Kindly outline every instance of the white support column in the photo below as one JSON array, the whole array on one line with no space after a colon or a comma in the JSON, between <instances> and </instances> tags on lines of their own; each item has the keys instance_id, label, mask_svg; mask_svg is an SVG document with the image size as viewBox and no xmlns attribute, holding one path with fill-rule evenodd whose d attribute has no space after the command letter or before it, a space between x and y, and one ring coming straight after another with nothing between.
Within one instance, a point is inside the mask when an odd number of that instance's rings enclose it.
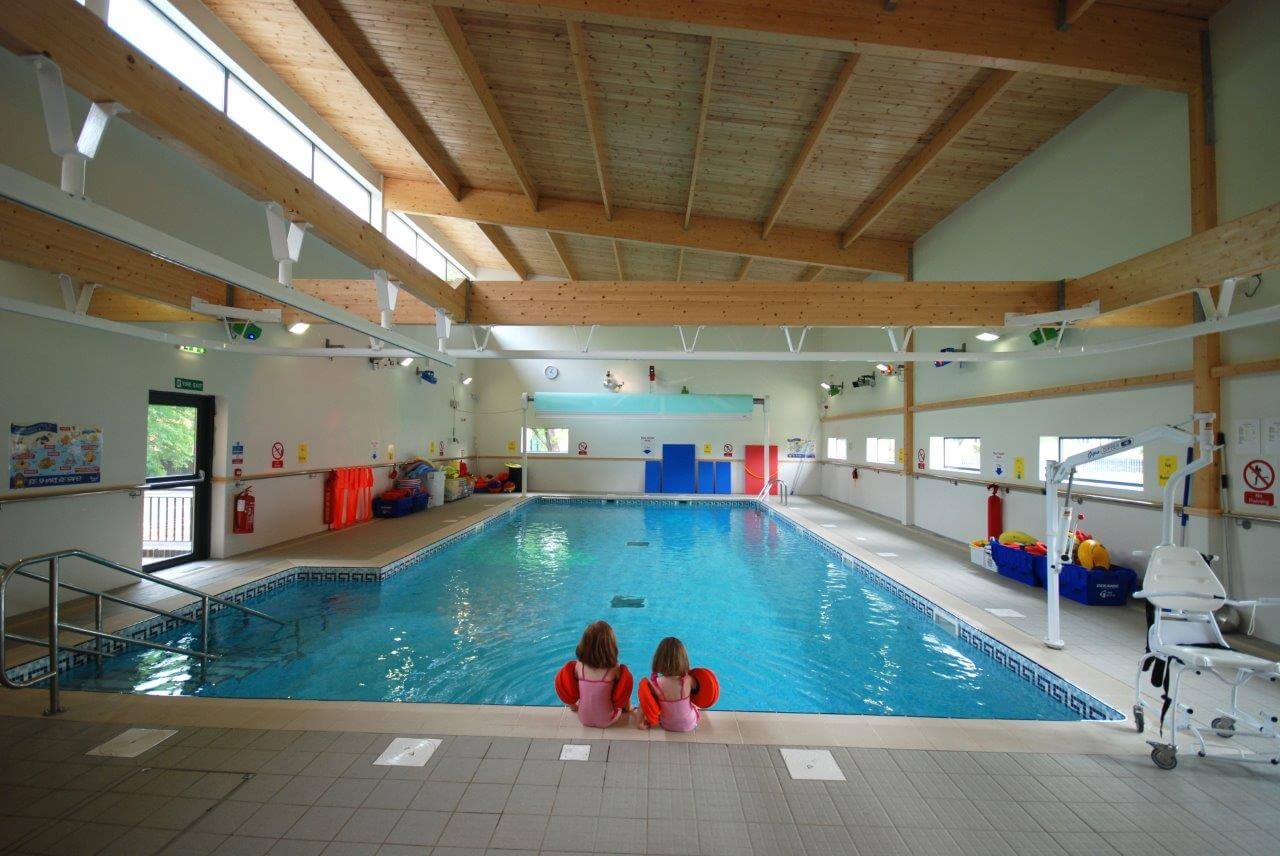
<instances>
[{"instance_id":1,"label":"white support column","mask_svg":"<svg viewBox=\"0 0 1280 856\"><path fill-rule=\"evenodd\" d=\"M529 392L522 392L522 426L519 440L522 457L522 495L527 496L529 487L530 477L528 462L527 436L528 418L528 408L530 397Z\"/></svg>"},{"instance_id":2,"label":"white support column","mask_svg":"<svg viewBox=\"0 0 1280 856\"><path fill-rule=\"evenodd\" d=\"M298 260L303 240L309 224L293 222L287 219L282 206L274 202L265 203L265 208L270 242L273 256L278 265L277 283L292 288L293 272L293 264Z\"/></svg>"},{"instance_id":3,"label":"white support column","mask_svg":"<svg viewBox=\"0 0 1280 856\"><path fill-rule=\"evenodd\" d=\"M92 103L78 136L73 131L64 82L58 65L46 56L28 56L36 72L37 85L43 111L50 149L62 159L60 185L64 192L78 196L84 196L86 180L86 165L95 155L110 118L126 111L122 104L114 102Z\"/></svg>"}]
</instances>

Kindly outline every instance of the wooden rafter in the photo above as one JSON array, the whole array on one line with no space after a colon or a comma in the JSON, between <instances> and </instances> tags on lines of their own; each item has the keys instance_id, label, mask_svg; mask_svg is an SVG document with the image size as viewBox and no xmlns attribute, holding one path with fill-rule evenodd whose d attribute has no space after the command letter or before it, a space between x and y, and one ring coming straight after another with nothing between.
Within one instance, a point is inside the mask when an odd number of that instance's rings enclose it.
<instances>
[{"instance_id":1,"label":"wooden rafter","mask_svg":"<svg viewBox=\"0 0 1280 856\"><path fill-rule=\"evenodd\" d=\"M804 271L801 276L801 281L810 282L817 280L826 269L824 265L809 265Z\"/></svg>"},{"instance_id":2,"label":"wooden rafter","mask_svg":"<svg viewBox=\"0 0 1280 856\"><path fill-rule=\"evenodd\" d=\"M294 0L295 5L321 37L417 153L435 176L455 198L460 197L462 189L461 182L451 167L447 156L432 132L420 118L411 114L391 93L379 77L369 66L356 48L347 38L319 0Z\"/></svg>"},{"instance_id":3,"label":"wooden rafter","mask_svg":"<svg viewBox=\"0 0 1280 856\"><path fill-rule=\"evenodd\" d=\"M266 146L244 131L105 25L100 18L72 0L5 0L0 18L0 45L18 54L45 54L58 64L67 83L93 101L117 101L129 109L120 117L187 155L251 197L281 203L290 218L308 222L315 235L370 269L383 269L409 293L461 320L465 311L464 296L414 260L370 224L346 208ZM441 185L431 182L436 189L449 196Z\"/></svg>"},{"instance_id":4,"label":"wooden rafter","mask_svg":"<svg viewBox=\"0 0 1280 856\"><path fill-rule=\"evenodd\" d=\"M848 89L861 56L854 54L847 57L822 107L810 128L808 135L786 178L782 183L763 225L762 236L768 237L801 175L814 156L818 145L837 107Z\"/></svg>"},{"instance_id":5,"label":"wooden rafter","mask_svg":"<svg viewBox=\"0 0 1280 856\"><path fill-rule=\"evenodd\" d=\"M683 229L682 214L615 206L613 220L607 220L599 203L544 197L538 212L531 211L524 197L510 192L469 189L456 201L433 182L389 179L384 182L384 203L389 209L436 217L445 217L510 226L708 251L860 270L906 274L909 244L863 237L845 249L839 248L839 233L777 225L767 240L761 237L758 221L702 216L687 230Z\"/></svg>"},{"instance_id":6,"label":"wooden rafter","mask_svg":"<svg viewBox=\"0 0 1280 856\"><path fill-rule=\"evenodd\" d=\"M712 325L765 326L780 324L840 326L916 325L921 326L974 326L1002 324L1005 312L1046 312L1058 307L1058 283L1049 282L816 282L768 281L686 282L551 281L538 280L521 282L499 281L473 283L470 299L471 323L509 325L580 324L623 325L705 324Z\"/></svg>"},{"instance_id":7,"label":"wooden rafter","mask_svg":"<svg viewBox=\"0 0 1280 856\"><path fill-rule=\"evenodd\" d=\"M685 256L685 251L683 247L678 249L675 277L675 281L680 281L682 278Z\"/></svg>"},{"instance_id":8,"label":"wooden rafter","mask_svg":"<svg viewBox=\"0 0 1280 856\"><path fill-rule=\"evenodd\" d=\"M841 246L846 247L861 236L942 154L946 148L968 129L1014 80L1016 73L998 69L993 71L978 89L929 141L924 147L901 166L885 191L863 208L841 238Z\"/></svg>"},{"instance_id":9,"label":"wooden rafter","mask_svg":"<svg viewBox=\"0 0 1280 856\"><path fill-rule=\"evenodd\" d=\"M690 226L696 191L696 187L702 153L704 145L706 125L714 79L716 57L719 45L716 38L712 37L709 41L707 58L704 73L698 120L696 126L692 163L683 223L683 229L688 230Z\"/></svg>"},{"instance_id":10,"label":"wooden rafter","mask_svg":"<svg viewBox=\"0 0 1280 856\"><path fill-rule=\"evenodd\" d=\"M556 255L565 269L566 274L570 280L576 280L580 278L577 273L575 268L572 263L570 254L566 238L562 235L554 232L547 232L546 234L552 245Z\"/></svg>"},{"instance_id":11,"label":"wooden rafter","mask_svg":"<svg viewBox=\"0 0 1280 856\"><path fill-rule=\"evenodd\" d=\"M618 280L622 281L627 279L626 272L623 260L621 246L619 240L612 240L612 247L617 269Z\"/></svg>"},{"instance_id":12,"label":"wooden rafter","mask_svg":"<svg viewBox=\"0 0 1280 856\"><path fill-rule=\"evenodd\" d=\"M1059 32L1059 4L1053 0L912 0L890 15L877 0L834 2L830 0L735 0L731 2L681 2L674 0L456 0L444 0L471 8L582 20L586 22L702 35L736 40L834 50L930 62L951 63L1184 91L1198 85L1200 74L1198 43L1202 21L1109 4L1106 13L1081 16L1068 33Z\"/></svg>"},{"instance_id":13,"label":"wooden rafter","mask_svg":"<svg viewBox=\"0 0 1280 856\"><path fill-rule=\"evenodd\" d=\"M608 164L601 122L592 90L584 28L580 21L568 21L567 26L570 46L594 158L606 219L612 219L612 207L608 171Z\"/></svg>"},{"instance_id":14,"label":"wooden rafter","mask_svg":"<svg viewBox=\"0 0 1280 856\"><path fill-rule=\"evenodd\" d=\"M1075 25L1089 8L1094 5L1095 0L1059 0L1061 7L1059 26L1061 30L1066 30Z\"/></svg>"},{"instance_id":15,"label":"wooden rafter","mask_svg":"<svg viewBox=\"0 0 1280 856\"><path fill-rule=\"evenodd\" d=\"M754 259L750 256L746 256L741 262L735 278L738 281L745 281L752 266Z\"/></svg>"},{"instance_id":16,"label":"wooden rafter","mask_svg":"<svg viewBox=\"0 0 1280 856\"><path fill-rule=\"evenodd\" d=\"M1103 313L1164 300L1199 287L1215 287L1228 277L1252 275L1280 265L1280 202L1248 215L1196 234L1153 251L1068 282L1065 291L1066 306L1075 307L1100 299Z\"/></svg>"},{"instance_id":17,"label":"wooden rafter","mask_svg":"<svg viewBox=\"0 0 1280 856\"><path fill-rule=\"evenodd\" d=\"M525 279L533 275L532 270L500 226L486 223L476 223L478 227L488 241L520 278Z\"/></svg>"},{"instance_id":18,"label":"wooden rafter","mask_svg":"<svg viewBox=\"0 0 1280 856\"><path fill-rule=\"evenodd\" d=\"M467 79L479 101L514 171L517 181L533 208L537 210L539 203L539 191L528 172L513 136L505 121L477 60L471 50L455 10L445 6L434 6L434 11L448 43L464 75Z\"/></svg>"}]
</instances>

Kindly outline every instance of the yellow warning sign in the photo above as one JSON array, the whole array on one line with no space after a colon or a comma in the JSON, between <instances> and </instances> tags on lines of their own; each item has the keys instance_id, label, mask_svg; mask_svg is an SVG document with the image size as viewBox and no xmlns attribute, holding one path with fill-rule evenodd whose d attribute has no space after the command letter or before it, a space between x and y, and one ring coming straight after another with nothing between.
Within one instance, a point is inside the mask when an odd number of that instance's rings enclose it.
<instances>
[{"instance_id":1,"label":"yellow warning sign","mask_svg":"<svg viewBox=\"0 0 1280 856\"><path fill-rule=\"evenodd\" d=\"M517 443L513 440L509 440L506 445L506 451L509 453L515 453L517 450Z\"/></svg>"},{"instance_id":2,"label":"yellow warning sign","mask_svg":"<svg viewBox=\"0 0 1280 856\"><path fill-rule=\"evenodd\" d=\"M394 444L388 444L387 449L387 457L388 461L395 461L395 456L396 450Z\"/></svg>"},{"instance_id":3,"label":"yellow warning sign","mask_svg":"<svg viewBox=\"0 0 1280 856\"><path fill-rule=\"evenodd\" d=\"M1160 455L1157 460L1158 466L1158 484L1163 487L1169 480L1172 475L1178 468L1178 457L1174 455Z\"/></svg>"},{"instance_id":4,"label":"yellow warning sign","mask_svg":"<svg viewBox=\"0 0 1280 856\"><path fill-rule=\"evenodd\" d=\"M309 453L308 444L304 442L298 443L297 458L299 465L308 462Z\"/></svg>"},{"instance_id":5,"label":"yellow warning sign","mask_svg":"<svg viewBox=\"0 0 1280 856\"><path fill-rule=\"evenodd\" d=\"M1015 456L1013 463L1013 474L1015 479L1020 480L1025 480L1026 476L1026 467L1025 458L1020 456Z\"/></svg>"},{"instance_id":6,"label":"yellow warning sign","mask_svg":"<svg viewBox=\"0 0 1280 856\"><path fill-rule=\"evenodd\" d=\"M712 444L706 443L703 447L703 455L712 455Z\"/></svg>"},{"instance_id":7,"label":"yellow warning sign","mask_svg":"<svg viewBox=\"0 0 1280 856\"><path fill-rule=\"evenodd\" d=\"M906 452L905 447L899 447L897 450L897 463L901 465L905 464Z\"/></svg>"},{"instance_id":8,"label":"yellow warning sign","mask_svg":"<svg viewBox=\"0 0 1280 856\"><path fill-rule=\"evenodd\" d=\"M436 454L436 442L432 440L429 444L429 454L433 456Z\"/></svg>"}]
</instances>

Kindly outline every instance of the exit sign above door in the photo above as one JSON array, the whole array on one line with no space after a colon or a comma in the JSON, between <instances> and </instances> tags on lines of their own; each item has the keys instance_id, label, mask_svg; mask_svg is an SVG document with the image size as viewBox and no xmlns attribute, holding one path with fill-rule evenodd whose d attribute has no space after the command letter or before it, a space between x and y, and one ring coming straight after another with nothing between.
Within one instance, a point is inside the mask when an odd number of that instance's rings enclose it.
<instances>
[{"instance_id":1,"label":"exit sign above door","mask_svg":"<svg viewBox=\"0 0 1280 856\"><path fill-rule=\"evenodd\" d=\"M174 382L175 389L202 392L204 388L203 380L175 377Z\"/></svg>"}]
</instances>

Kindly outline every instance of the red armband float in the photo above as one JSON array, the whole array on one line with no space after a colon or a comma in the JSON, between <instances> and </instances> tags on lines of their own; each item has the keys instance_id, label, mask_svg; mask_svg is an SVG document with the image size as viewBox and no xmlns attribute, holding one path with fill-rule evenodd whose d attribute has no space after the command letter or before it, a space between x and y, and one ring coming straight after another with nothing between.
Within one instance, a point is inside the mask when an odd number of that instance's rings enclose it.
<instances>
[{"instance_id":1,"label":"red armband float","mask_svg":"<svg viewBox=\"0 0 1280 856\"><path fill-rule=\"evenodd\" d=\"M612 701L615 708L623 709L629 706L634 683L632 675L626 665L621 665L615 683L612 695Z\"/></svg>"},{"instance_id":2,"label":"red armband float","mask_svg":"<svg viewBox=\"0 0 1280 856\"><path fill-rule=\"evenodd\" d=\"M571 660L567 662L555 676L554 684L556 693L560 700L567 705L577 704L580 696L578 682L576 675L576 662Z\"/></svg>"},{"instance_id":3,"label":"red armband float","mask_svg":"<svg viewBox=\"0 0 1280 856\"><path fill-rule=\"evenodd\" d=\"M638 695L640 710L646 722L651 726L657 725L660 718L661 710L656 689L648 678L642 678L639 683Z\"/></svg>"},{"instance_id":4,"label":"red armband float","mask_svg":"<svg viewBox=\"0 0 1280 856\"><path fill-rule=\"evenodd\" d=\"M719 693L719 687L718 680L713 672L705 668L699 667L691 669L690 674L698 686L697 691L691 695L691 701L697 708L702 709L710 708L718 701Z\"/></svg>"}]
</instances>

